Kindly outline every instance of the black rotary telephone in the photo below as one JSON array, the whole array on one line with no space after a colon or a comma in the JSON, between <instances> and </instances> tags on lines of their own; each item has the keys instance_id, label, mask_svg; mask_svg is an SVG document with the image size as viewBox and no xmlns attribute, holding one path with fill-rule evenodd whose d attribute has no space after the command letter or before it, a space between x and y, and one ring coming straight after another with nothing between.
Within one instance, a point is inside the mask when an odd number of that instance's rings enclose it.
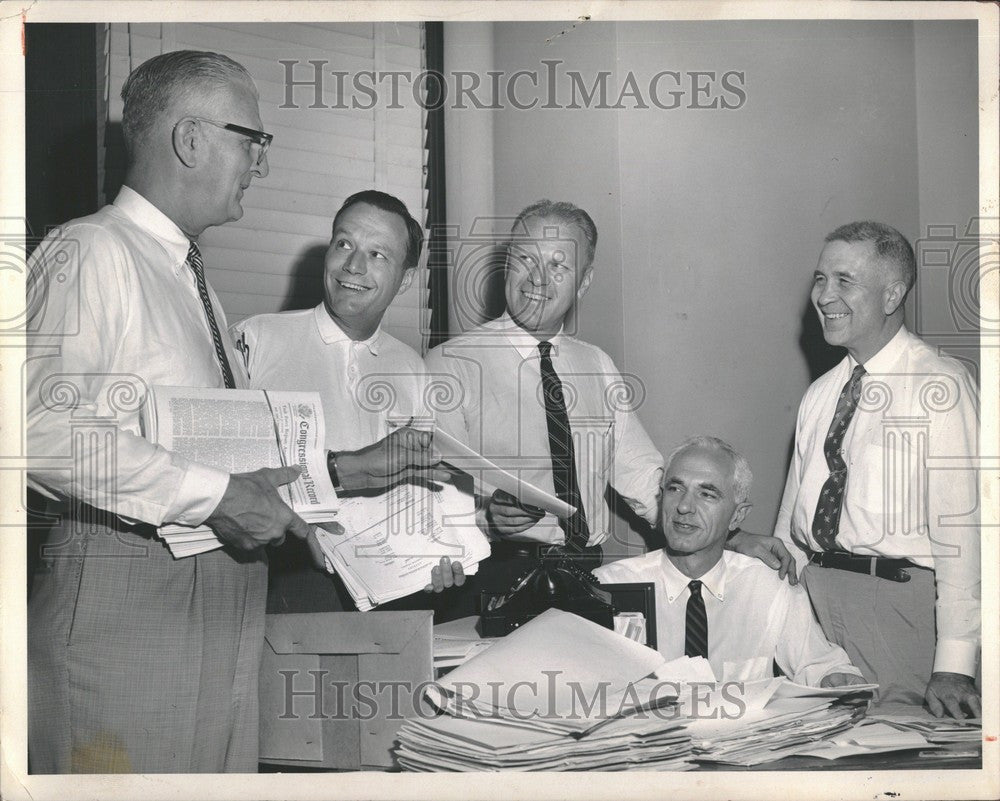
<instances>
[{"instance_id":1,"label":"black rotary telephone","mask_svg":"<svg viewBox=\"0 0 1000 801\"><path fill-rule=\"evenodd\" d=\"M504 594L482 593L481 634L487 637L504 636L550 608L571 612L612 630L615 611L610 593L599 588L599 583L592 573L573 564L573 555L557 545L543 555L535 564L519 576Z\"/></svg>"}]
</instances>

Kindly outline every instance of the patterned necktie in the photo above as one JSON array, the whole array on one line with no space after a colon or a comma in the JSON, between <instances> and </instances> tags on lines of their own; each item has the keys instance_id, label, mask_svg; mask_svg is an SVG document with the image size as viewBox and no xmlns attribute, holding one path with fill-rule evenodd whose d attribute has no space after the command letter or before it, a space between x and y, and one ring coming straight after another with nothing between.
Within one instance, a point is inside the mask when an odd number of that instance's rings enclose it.
<instances>
[{"instance_id":1,"label":"patterned necktie","mask_svg":"<svg viewBox=\"0 0 1000 801\"><path fill-rule=\"evenodd\" d=\"M708 659L708 626L706 608L701 593L702 582L698 580L691 580L688 585L690 593L686 609L685 655L689 657L701 656Z\"/></svg>"},{"instance_id":2,"label":"patterned necktie","mask_svg":"<svg viewBox=\"0 0 1000 801\"><path fill-rule=\"evenodd\" d=\"M838 532L847 475L847 467L841 451L843 440L859 402L862 376L866 373L864 367L859 364L855 368L850 378L844 386L838 400L835 413L824 444L824 452L830 474L823 486L812 523L812 533L815 540L825 551L837 550L836 536Z\"/></svg>"},{"instance_id":3,"label":"patterned necktie","mask_svg":"<svg viewBox=\"0 0 1000 801\"><path fill-rule=\"evenodd\" d=\"M204 267L200 252L195 242L191 241L186 262L190 267L195 276L198 291L212 336L217 357L220 365L226 388L235 388L235 381L225 351L208 292L204 274Z\"/></svg>"},{"instance_id":4,"label":"patterned necktie","mask_svg":"<svg viewBox=\"0 0 1000 801\"><path fill-rule=\"evenodd\" d=\"M566 548L580 553L585 547L591 537L579 490L572 433L566 408L562 383L552 364L551 355L552 344L542 340L538 345L541 358L541 375L554 485L557 497L578 510L569 518L559 518L559 523L565 535Z\"/></svg>"}]
</instances>

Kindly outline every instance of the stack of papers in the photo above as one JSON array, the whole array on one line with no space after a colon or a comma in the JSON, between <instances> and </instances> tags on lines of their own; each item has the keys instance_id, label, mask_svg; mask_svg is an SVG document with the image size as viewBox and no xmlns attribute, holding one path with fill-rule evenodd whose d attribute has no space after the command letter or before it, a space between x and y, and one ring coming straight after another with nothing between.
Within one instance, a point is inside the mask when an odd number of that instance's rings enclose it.
<instances>
[{"instance_id":1,"label":"stack of papers","mask_svg":"<svg viewBox=\"0 0 1000 801\"><path fill-rule=\"evenodd\" d=\"M434 626L433 637L433 665L435 670L456 667L486 650L496 642L498 638L481 638L476 631L477 616L470 616Z\"/></svg>"},{"instance_id":2,"label":"stack of papers","mask_svg":"<svg viewBox=\"0 0 1000 801\"><path fill-rule=\"evenodd\" d=\"M630 718L616 719L586 736L576 737L511 725L493 720L478 720L442 715L435 719L406 721L400 731L396 758L403 770L426 772L453 771L534 771L597 770L608 771L633 769L667 771L690 770L690 740L679 721Z\"/></svg>"},{"instance_id":3,"label":"stack of papers","mask_svg":"<svg viewBox=\"0 0 1000 801\"><path fill-rule=\"evenodd\" d=\"M649 676L664 662L659 653L571 613L551 608L455 669L443 681L427 690L428 698L445 713L438 718L406 721L400 730L397 756L401 768L412 770L611 770L632 768L674 770L687 768L691 747L676 705L676 687Z\"/></svg>"},{"instance_id":4,"label":"stack of papers","mask_svg":"<svg viewBox=\"0 0 1000 801\"><path fill-rule=\"evenodd\" d=\"M866 689L874 689L873 685L858 685L840 688L815 688L796 685L783 677L734 685L726 683L717 686L718 698L691 695L684 707L697 761L742 766L752 766L815 749L820 742L851 728L864 714L864 708L835 703L840 696L851 695ZM725 709L727 699L730 713L708 717L704 710ZM743 686L737 697L737 686Z\"/></svg>"},{"instance_id":5,"label":"stack of papers","mask_svg":"<svg viewBox=\"0 0 1000 801\"><path fill-rule=\"evenodd\" d=\"M342 499L335 519L346 531L342 534L334 534L322 528L316 530L317 539L326 557L328 570L339 574L360 611L368 611L376 605L421 591L431 580L431 571L444 556L461 563L466 575L476 574L480 561L490 555L489 542L475 523L474 498L451 485L443 485L436 489L416 484L401 484L380 495Z\"/></svg>"},{"instance_id":6,"label":"stack of papers","mask_svg":"<svg viewBox=\"0 0 1000 801\"><path fill-rule=\"evenodd\" d=\"M972 742L980 743L982 736L982 719L967 719L935 718L928 711L920 710L921 714L879 713L870 715L868 719L882 722L898 732L906 732L922 736L928 743L937 744Z\"/></svg>"},{"instance_id":7,"label":"stack of papers","mask_svg":"<svg viewBox=\"0 0 1000 801\"><path fill-rule=\"evenodd\" d=\"M862 721L855 727L846 732L836 735L816 748L800 752L800 756L810 756L828 759L835 759L847 756L855 756L914 749L934 748L939 746L930 745L926 739L915 731L904 731L880 722Z\"/></svg>"}]
</instances>

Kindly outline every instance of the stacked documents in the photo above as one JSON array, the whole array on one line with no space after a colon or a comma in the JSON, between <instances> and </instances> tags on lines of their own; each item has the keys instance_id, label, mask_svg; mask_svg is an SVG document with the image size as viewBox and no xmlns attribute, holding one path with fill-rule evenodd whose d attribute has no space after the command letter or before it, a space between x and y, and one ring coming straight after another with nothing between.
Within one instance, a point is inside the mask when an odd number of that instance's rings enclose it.
<instances>
[{"instance_id":1,"label":"stacked documents","mask_svg":"<svg viewBox=\"0 0 1000 801\"><path fill-rule=\"evenodd\" d=\"M503 770L619 770L624 769L677 770L689 767L690 741L678 712L676 687L650 677L663 660L659 653L571 613L550 609L456 668L443 681L427 690L428 698L445 713L436 718L408 720L400 729L397 758L401 767L410 770L498 771Z\"/></svg>"},{"instance_id":2,"label":"stacked documents","mask_svg":"<svg viewBox=\"0 0 1000 801\"><path fill-rule=\"evenodd\" d=\"M931 744L918 732L901 730L880 722L862 720L852 729L835 735L815 748L800 752L799 756L807 756L830 759L916 749L931 749L939 747Z\"/></svg>"},{"instance_id":3,"label":"stacked documents","mask_svg":"<svg viewBox=\"0 0 1000 801\"><path fill-rule=\"evenodd\" d=\"M445 714L436 718L407 720L400 729L396 758L403 770L426 772L452 771L473 772L484 771L649 770L672 771L689 769L690 740L679 722L652 718L620 718L585 736L575 737L566 734L516 726L495 720L458 718Z\"/></svg>"},{"instance_id":4,"label":"stacked documents","mask_svg":"<svg viewBox=\"0 0 1000 801\"><path fill-rule=\"evenodd\" d=\"M436 671L441 669L457 667L490 647L496 642L498 638L481 638L476 630L477 616L469 616L433 626L433 665Z\"/></svg>"},{"instance_id":5,"label":"stacked documents","mask_svg":"<svg viewBox=\"0 0 1000 801\"><path fill-rule=\"evenodd\" d=\"M335 534L322 528L317 529L316 536L327 560L329 571L339 574L360 611L368 611L377 605L421 591L431 580L431 571L444 556L462 564L466 576L477 572L479 562L490 554L490 544L476 524L473 497L450 485L443 485L435 489L406 482L378 495L342 499L335 519L344 529L344 534Z\"/></svg>"},{"instance_id":6,"label":"stacked documents","mask_svg":"<svg viewBox=\"0 0 1000 801\"><path fill-rule=\"evenodd\" d=\"M140 415L141 430L147 439L190 460L232 473L247 473L266 467L298 466L300 478L277 489L282 498L307 522L316 523L334 520L339 502L328 474L324 444L325 431L322 405L318 392L303 392L175 387L157 385L150 389ZM170 524L161 527L158 532L176 559L221 548L223 544L207 526L193 527Z\"/></svg>"},{"instance_id":7,"label":"stacked documents","mask_svg":"<svg viewBox=\"0 0 1000 801\"><path fill-rule=\"evenodd\" d=\"M926 709L915 710L910 706L905 713L882 708L869 716L869 720L880 721L898 731L921 735L928 743L937 744L972 742L980 742L982 738L982 719L968 719L934 718Z\"/></svg>"},{"instance_id":8,"label":"stacked documents","mask_svg":"<svg viewBox=\"0 0 1000 801\"><path fill-rule=\"evenodd\" d=\"M716 705L709 694L707 698L694 695L686 699L693 705L684 709L693 743L694 755L698 761L730 765L751 766L810 751L822 745L824 741L851 728L864 714L863 706L839 704L839 697L873 689L873 684L839 688L814 688L793 684L783 677L753 682L721 683L714 692L721 694ZM728 714L706 715L705 710L726 709L725 700L730 701Z\"/></svg>"}]
</instances>

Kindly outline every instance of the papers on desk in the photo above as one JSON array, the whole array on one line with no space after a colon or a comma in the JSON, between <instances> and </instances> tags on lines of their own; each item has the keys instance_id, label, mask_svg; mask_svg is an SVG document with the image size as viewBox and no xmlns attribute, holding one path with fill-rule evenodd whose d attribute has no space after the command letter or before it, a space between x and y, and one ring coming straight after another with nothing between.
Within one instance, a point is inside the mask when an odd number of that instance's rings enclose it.
<instances>
[{"instance_id":1,"label":"papers on desk","mask_svg":"<svg viewBox=\"0 0 1000 801\"><path fill-rule=\"evenodd\" d=\"M433 637L433 665L435 670L454 667L462 664L490 647L496 642L498 638L481 638L476 630L477 616L470 616L434 626Z\"/></svg>"},{"instance_id":2,"label":"papers on desk","mask_svg":"<svg viewBox=\"0 0 1000 801\"><path fill-rule=\"evenodd\" d=\"M865 685L837 688L817 688L794 684L784 677L736 683L723 682L701 694L683 695L682 707L693 742L694 757L699 761L742 766L753 766L817 748L821 741L848 730L863 717L863 707L838 704L839 698L875 687Z\"/></svg>"},{"instance_id":3,"label":"papers on desk","mask_svg":"<svg viewBox=\"0 0 1000 801\"><path fill-rule=\"evenodd\" d=\"M426 772L455 771L609 771L633 769L665 771L689 770L692 764L685 759L690 750L690 741L680 722L654 719L638 720L629 718L617 720L595 733L578 739L567 735L505 725L494 721L457 718L444 714L438 718L406 720L400 732L396 758L403 770Z\"/></svg>"},{"instance_id":4,"label":"papers on desk","mask_svg":"<svg viewBox=\"0 0 1000 801\"><path fill-rule=\"evenodd\" d=\"M836 735L817 747L809 750L800 752L800 756L811 756L826 759L835 759L847 756L853 756L905 750L933 748L938 747L930 744L925 738L915 731L906 731L894 728L884 723L864 721L856 727L846 732Z\"/></svg>"},{"instance_id":5,"label":"papers on desk","mask_svg":"<svg viewBox=\"0 0 1000 801\"><path fill-rule=\"evenodd\" d=\"M971 742L980 742L982 737L982 719L967 719L935 718L926 709L915 710L920 714L914 714L913 707L908 707L906 712L897 712L886 709L869 714L868 719L881 722L900 732L908 732L920 735L929 743L936 744Z\"/></svg>"},{"instance_id":6,"label":"papers on desk","mask_svg":"<svg viewBox=\"0 0 1000 801\"><path fill-rule=\"evenodd\" d=\"M473 498L450 484L433 490L418 484L401 484L378 496L343 498L335 519L347 532L339 536L319 527L315 534L328 562L328 569L339 574L360 611L367 611L377 605L421 591L430 582L431 570L444 555L461 563L466 575L476 574L480 561L490 555L489 543L476 524Z\"/></svg>"},{"instance_id":7,"label":"papers on desk","mask_svg":"<svg viewBox=\"0 0 1000 801\"><path fill-rule=\"evenodd\" d=\"M780 759L816 747L818 741L850 728L855 719L862 714L860 710L845 706L833 706L828 699L801 697L773 699L760 709L748 708L746 713L727 720L691 719L687 725L693 741L694 757L699 761L730 765L751 766Z\"/></svg>"},{"instance_id":8,"label":"papers on desk","mask_svg":"<svg viewBox=\"0 0 1000 801\"><path fill-rule=\"evenodd\" d=\"M502 490L515 497L522 503L538 507L558 517L569 518L576 512L575 508L549 493L521 479L507 471L439 428L434 429L434 443L444 461L472 476L478 485L493 489Z\"/></svg>"},{"instance_id":9,"label":"papers on desk","mask_svg":"<svg viewBox=\"0 0 1000 801\"><path fill-rule=\"evenodd\" d=\"M428 698L445 713L435 719L407 720L400 729L397 759L403 769L424 771L575 770L618 770L636 767L646 770L680 770L689 766L690 742L676 708L676 689L649 675L663 661L659 653L571 613L550 609L452 671L439 685L428 689Z\"/></svg>"}]
</instances>

